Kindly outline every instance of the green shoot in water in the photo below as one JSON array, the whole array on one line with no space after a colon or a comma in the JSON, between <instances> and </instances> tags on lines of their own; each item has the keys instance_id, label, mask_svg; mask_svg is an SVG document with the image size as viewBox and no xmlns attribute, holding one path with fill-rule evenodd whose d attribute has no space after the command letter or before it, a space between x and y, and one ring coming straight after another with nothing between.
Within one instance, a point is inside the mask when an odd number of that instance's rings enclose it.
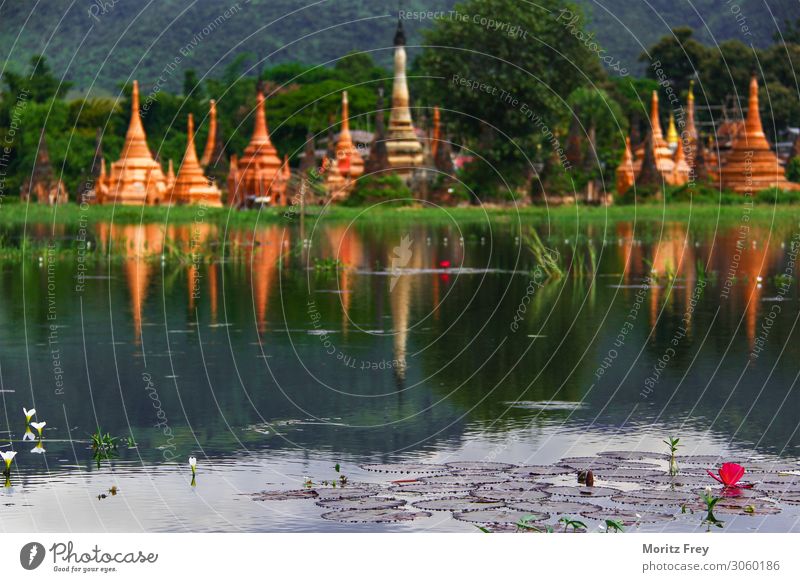
<instances>
[{"instance_id":1,"label":"green shoot in water","mask_svg":"<svg viewBox=\"0 0 800 582\"><path fill-rule=\"evenodd\" d=\"M680 438L668 437L668 440L662 441L669 447L670 453L669 470L669 474L673 476L678 474L678 467L676 459L676 454L679 444Z\"/></svg>"},{"instance_id":2,"label":"green shoot in water","mask_svg":"<svg viewBox=\"0 0 800 582\"><path fill-rule=\"evenodd\" d=\"M564 524L564 533L571 527L574 531L583 530L587 530L585 523L578 520L575 520L567 516L566 516L559 519L558 522Z\"/></svg>"},{"instance_id":3,"label":"green shoot in water","mask_svg":"<svg viewBox=\"0 0 800 582\"><path fill-rule=\"evenodd\" d=\"M624 528L623 523L619 520L610 519L606 519L605 522L606 529L606 533L612 532L612 529L615 533L620 532L624 532Z\"/></svg>"}]
</instances>

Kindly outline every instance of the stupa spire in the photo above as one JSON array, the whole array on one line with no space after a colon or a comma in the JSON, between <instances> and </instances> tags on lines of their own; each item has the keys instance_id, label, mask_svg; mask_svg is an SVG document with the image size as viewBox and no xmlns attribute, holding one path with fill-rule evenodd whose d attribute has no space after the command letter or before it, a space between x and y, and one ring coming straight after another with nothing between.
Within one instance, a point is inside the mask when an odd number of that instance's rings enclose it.
<instances>
[{"instance_id":1,"label":"stupa spire","mask_svg":"<svg viewBox=\"0 0 800 582\"><path fill-rule=\"evenodd\" d=\"M410 100L406 74L406 65L407 57L405 47L406 40L402 20L398 19L398 25L394 41L395 50L394 55L394 78L392 94L392 107L388 126L387 147L390 165L397 173L409 178L414 167L422 165L423 159L422 145L417 138L409 106Z\"/></svg>"},{"instance_id":2,"label":"stupa spire","mask_svg":"<svg viewBox=\"0 0 800 582\"><path fill-rule=\"evenodd\" d=\"M690 80L687 101L687 117L686 130L691 140L696 140L699 134L696 127L695 118L695 101L693 89L694 89L694 80Z\"/></svg>"},{"instance_id":3,"label":"stupa spire","mask_svg":"<svg viewBox=\"0 0 800 582\"><path fill-rule=\"evenodd\" d=\"M142 122L140 112L140 102L138 81L134 79L133 84L131 102L131 117L125 139L121 156L122 159L135 158L148 158L153 159L146 142L146 136Z\"/></svg>"},{"instance_id":4,"label":"stupa spire","mask_svg":"<svg viewBox=\"0 0 800 582\"><path fill-rule=\"evenodd\" d=\"M364 162L353 143L349 125L349 104L347 90L342 93L342 122L341 129L335 151L337 163L341 174L352 178L356 178L362 175L364 171Z\"/></svg>"},{"instance_id":5,"label":"stupa spire","mask_svg":"<svg viewBox=\"0 0 800 582\"><path fill-rule=\"evenodd\" d=\"M616 170L616 188L618 194L623 194L634 184L635 174L633 166L633 157L630 138L626 136L625 147L622 160Z\"/></svg>"},{"instance_id":6,"label":"stupa spire","mask_svg":"<svg viewBox=\"0 0 800 582\"><path fill-rule=\"evenodd\" d=\"M217 120L216 101L212 98L209 103L209 128L206 142L203 154L199 163L204 167L209 165L212 161L216 145L217 137Z\"/></svg>"},{"instance_id":7,"label":"stupa spire","mask_svg":"<svg viewBox=\"0 0 800 582\"><path fill-rule=\"evenodd\" d=\"M663 132L660 124L659 113L659 100L657 91L653 90L651 98L650 121L654 140L656 143L659 139L663 140Z\"/></svg>"},{"instance_id":8,"label":"stupa spire","mask_svg":"<svg viewBox=\"0 0 800 582\"><path fill-rule=\"evenodd\" d=\"M759 111L758 81L756 75L752 75L749 87L748 109L745 127L747 139L762 139L766 140Z\"/></svg>"},{"instance_id":9,"label":"stupa spire","mask_svg":"<svg viewBox=\"0 0 800 582\"><path fill-rule=\"evenodd\" d=\"M221 206L221 193L217 187L211 184L204 174L197 157L195 146L195 137L193 115L189 113L187 123L187 144L185 153L172 190L172 199L177 202L185 204L203 203L208 206Z\"/></svg>"}]
</instances>

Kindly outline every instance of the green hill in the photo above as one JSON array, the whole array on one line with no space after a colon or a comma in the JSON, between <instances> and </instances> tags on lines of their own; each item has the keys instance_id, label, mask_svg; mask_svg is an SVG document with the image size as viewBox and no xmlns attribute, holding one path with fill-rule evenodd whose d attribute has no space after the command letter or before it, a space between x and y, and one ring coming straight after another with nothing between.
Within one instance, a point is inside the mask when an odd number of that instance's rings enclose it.
<instances>
[{"instance_id":1,"label":"green hill","mask_svg":"<svg viewBox=\"0 0 800 582\"><path fill-rule=\"evenodd\" d=\"M23 70L31 54L45 53L56 72L73 82L77 91L97 93L117 92L118 84L136 76L145 87L155 85L168 90L179 90L185 69L195 69L200 76L218 76L235 55L246 51L267 59L267 64L290 61L322 64L355 50L370 50L377 62L388 65L398 0L152 0L137 2L118 0L49 0L45 2L5 2L0 5L0 62L3 69ZM762 0L692 0L652 0L648 3L625 0L579 0L591 16L592 26L604 47L632 70L643 69L636 61L642 50L670 31L670 27L687 24L695 28L697 37L709 44L734 37L761 47L770 43L777 24L800 16L797 0L771 0L768 7ZM405 0L404 10L450 10L456 0ZM419 30L429 21L405 21L410 46L419 41ZM502 20L502 15L486 14L490 17ZM257 68L255 55L250 63Z\"/></svg>"}]
</instances>

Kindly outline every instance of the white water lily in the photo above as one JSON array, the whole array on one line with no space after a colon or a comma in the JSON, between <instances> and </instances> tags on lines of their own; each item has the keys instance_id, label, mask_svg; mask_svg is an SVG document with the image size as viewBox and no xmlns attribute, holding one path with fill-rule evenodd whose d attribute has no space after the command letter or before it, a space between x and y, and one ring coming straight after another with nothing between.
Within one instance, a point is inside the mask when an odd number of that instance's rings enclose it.
<instances>
[{"instance_id":1,"label":"white water lily","mask_svg":"<svg viewBox=\"0 0 800 582\"><path fill-rule=\"evenodd\" d=\"M26 423L30 423L30 422L32 418L36 413L36 409L34 408L27 410L24 406L23 408L23 412L26 418Z\"/></svg>"},{"instance_id":2,"label":"white water lily","mask_svg":"<svg viewBox=\"0 0 800 582\"><path fill-rule=\"evenodd\" d=\"M193 475L195 475L196 471L197 461L196 457L190 456L188 460L189 464L190 467Z\"/></svg>"},{"instance_id":3,"label":"white water lily","mask_svg":"<svg viewBox=\"0 0 800 582\"><path fill-rule=\"evenodd\" d=\"M38 431L40 438L42 435L42 431L44 427L48 424L44 421L40 422L31 422L30 425L35 429Z\"/></svg>"},{"instance_id":4,"label":"white water lily","mask_svg":"<svg viewBox=\"0 0 800 582\"><path fill-rule=\"evenodd\" d=\"M9 470L12 462L17 453L14 451L0 451L0 455L5 462L6 470Z\"/></svg>"}]
</instances>

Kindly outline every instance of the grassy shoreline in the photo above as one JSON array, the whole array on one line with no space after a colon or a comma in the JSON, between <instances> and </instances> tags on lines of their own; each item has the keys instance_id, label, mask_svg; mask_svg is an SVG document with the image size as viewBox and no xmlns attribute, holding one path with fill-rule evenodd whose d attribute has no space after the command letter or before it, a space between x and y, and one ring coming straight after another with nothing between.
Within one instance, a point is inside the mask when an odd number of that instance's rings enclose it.
<instances>
[{"instance_id":1,"label":"grassy shoreline","mask_svg":"<svg viewBox=\"0 0 800 582\"><path fill-rule=\"evenodd\" d=\"M438 208L418 206L398 207L353 207L333 206L328 208L310 207L306 213L307 224L317 221L343 221L390 222L423 221L429 223L466 222L521 222L525 224L568 223L596 223L630 221L662 222L677 221L683 222L708 221L728 224L742 221L744 216L762 225L774 222L786 223L800 218L800 207L786 204L745 206L744 201L739 205L718 205L682 203L625 205L602 207L575 205L567 206L479 207L448 207ZM252 226L258 224L294 224L299 222L300 215L289 207L242 211L227 208L173 207L132 207L92 206L82 209L76 203L53 207L5 201L0 206L0 227L30 224L53 224L79 227L82 223L89 225L100 222L111 222L125 224L147 223L180 224L203 222L234 226Z\"/></svg>"}]
</instances>

